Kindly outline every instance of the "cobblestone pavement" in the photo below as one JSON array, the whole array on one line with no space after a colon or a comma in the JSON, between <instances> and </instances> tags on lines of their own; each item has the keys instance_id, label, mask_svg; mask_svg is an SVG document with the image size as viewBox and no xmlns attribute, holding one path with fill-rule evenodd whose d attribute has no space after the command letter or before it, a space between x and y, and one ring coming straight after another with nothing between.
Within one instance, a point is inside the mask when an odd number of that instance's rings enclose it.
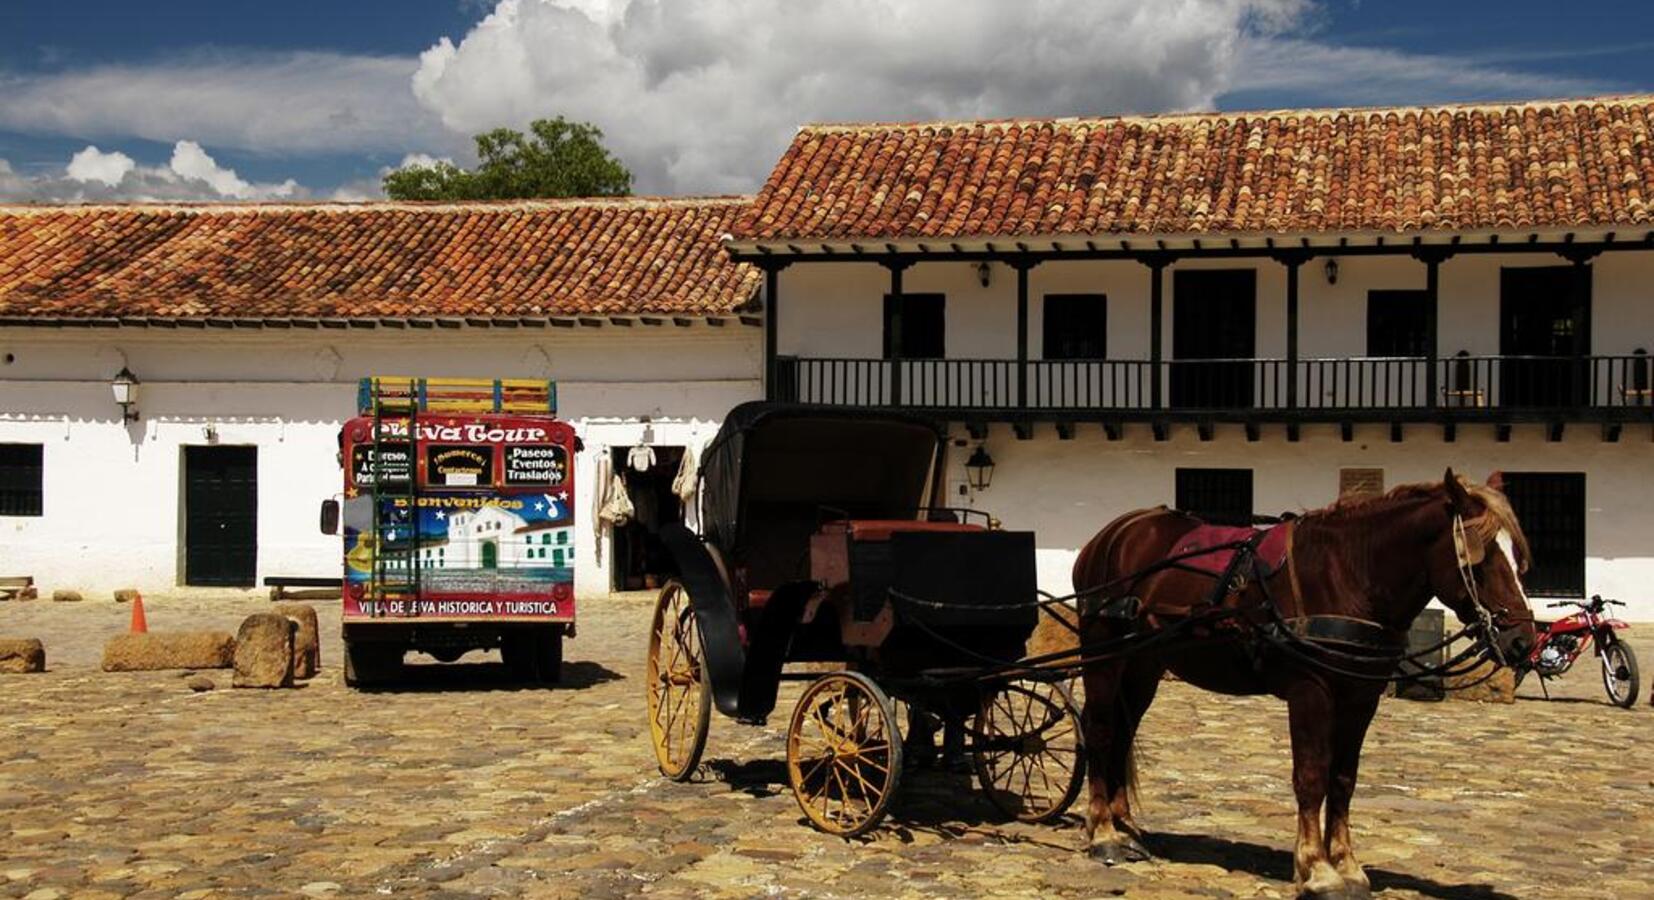
<instances>
[{"instance_id":1,"label":"cobblestone pavement","mask_svg":"<svg viewBox=\"0 0 1654 900\"><path fill-rule=\"evenodd\" d=\"M1223 698L1168 683L1143 728L1143 817L1159 860L1107 869L1078 855L1078 819L1043 827L1001 823L961 775L913 774L886 825L865 841L843 841L808 830L785 785L781 722L755 729L715 718L702 779L674 785L656 777L646 735L640 678L649 600L622 596L584 604L581 635L568 645L567 685L550 689L511 688L496 662L429 669L415 690L361 695L340 684L336 604L322 603L324 673L296 691L229 691L227 673L210 673L221 689L192 694L178 673L106 674L96 671L99 646L126 623L127 608L107 602L0 604L0 635L44 638L51 672L0 678L0 897L409 896L978 896L1289 897L1292 812L1284 707L1272 700ZM1385 702L1368 745L1355 810L1356 842L1381 897L1650 897L1654 886L1654 775L1647 761L1654 709L1616 710L1603 705L1593 666L1563 682L1582 700L1511 704ZM148 605L151 629L234 627L260 600L159 598ZM1654 668L1654 646L1643 640L1643 659Z\"/></svg>"}]
</instances>

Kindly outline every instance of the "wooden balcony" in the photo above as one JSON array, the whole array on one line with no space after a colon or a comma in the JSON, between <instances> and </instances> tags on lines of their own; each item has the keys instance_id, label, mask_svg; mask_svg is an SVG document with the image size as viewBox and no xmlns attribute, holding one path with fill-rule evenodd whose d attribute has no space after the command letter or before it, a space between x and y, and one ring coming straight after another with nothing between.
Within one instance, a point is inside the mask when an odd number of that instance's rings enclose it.
<instances>
[{"instance_id":1,"label":"wooden balcony","mask_svg":"<svg viewBox=\"0 0 1654 900\"><path fill-rule=\"evenodd\" d=\"M957 421L1141 422L1358 423L1602 423L1654 422L1654 359L1639 353L1621 356L1559 357L1341 358L1149 361L1145 360L1046 360L1025 362L996 359L875 359L778 357L772 399L809 404L908 408Z\"/></svg>"}]
</instances>

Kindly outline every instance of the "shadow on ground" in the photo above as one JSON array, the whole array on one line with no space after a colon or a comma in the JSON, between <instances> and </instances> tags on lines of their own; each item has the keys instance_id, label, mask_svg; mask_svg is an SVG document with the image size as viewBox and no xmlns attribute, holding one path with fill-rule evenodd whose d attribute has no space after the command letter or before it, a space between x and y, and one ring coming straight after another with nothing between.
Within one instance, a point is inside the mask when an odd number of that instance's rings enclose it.
<instances>
[{"instance_id":1,"label":"shadow on ground","mask_svg":"<svg viewBox=\"0 0 1654 900\"><path fill-rule=\"evenodd\" d=\"M525 681L515 676L502 662L413 663L405 665L400 680L394 684L361 687L365 691L387 693L505 690L555 691L587 688L625 678L622 674L593 661L571 661L563 664L561 681L554 683Z\"/></svg>"},{"instance_id":2,"label":"shadow on ground","mask_svg":"<svg viewBox=\"0 0 1654 900\"><path fill-rule=\"evenodd\" d=\"M1177 863L1213 865L1234 871L1248 872L1261 878L1290 881L1293 863L1292 852L1254 843L1203 835L1162 832L1153 832L1144 839L1148 847L1159 859ZM1447 884L1421 877L1369 865L1365 867L1374 891L1393 890L1412 891L1422 896L1444 900L1516 900L1515 896L1495 890L1487 884Z\"/></svg>"}]
</instances>

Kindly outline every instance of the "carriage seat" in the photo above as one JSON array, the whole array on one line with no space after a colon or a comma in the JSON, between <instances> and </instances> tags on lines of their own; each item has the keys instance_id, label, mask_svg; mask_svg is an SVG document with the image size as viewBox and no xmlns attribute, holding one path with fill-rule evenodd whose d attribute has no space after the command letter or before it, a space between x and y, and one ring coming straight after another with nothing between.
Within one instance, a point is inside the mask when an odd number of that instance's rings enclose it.
<instances>
[{"instance_id":1,"label":"carriage seat","mask_svg":"<svg viewBox=\"0 0 1654 900\"><path fill-rule=\"evenodd\" d=\"M852 541L887 541L896 533L933 532L972 532L985 530L981 525L941 521L926 521L907 519L889 520L853 520L829 523L823 528L830 529L836 527L847 530Z\"/></svg>"},{"instance_id":2,"label":"carriage seat","mask_svg":"<svg viewBox=\"0 0 1654 900\"><path fill-rule=\"evenodd\" d=\"M1186 534L1174 545L1170 555L1178 556L1249 539L1261 530L1248 526L1237 527L1201 524ZM1285 565L1288 557L1291 522L1286 522L1262 529L1263 536L1256 549L1256 555L1263 568L1265 577L1275 574ZM1221 577L1237 553L1236 548L1228 548L1183 560L1177 565L1217 577Z\"/></svg>"}]
</instances>

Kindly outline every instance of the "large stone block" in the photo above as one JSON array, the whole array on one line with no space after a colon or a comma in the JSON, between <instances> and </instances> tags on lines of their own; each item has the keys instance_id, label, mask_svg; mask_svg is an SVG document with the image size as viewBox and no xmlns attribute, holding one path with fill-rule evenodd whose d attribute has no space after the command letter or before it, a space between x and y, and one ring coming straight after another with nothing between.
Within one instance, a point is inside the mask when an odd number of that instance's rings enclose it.
<instances>
[{"instance_id":1,"label":"large stone block","mask_svg":"<svg viewBox=\"0 0 1654 900\"><path fill-rule=\"evenodd\" d=\"M319 644L319 629L317 613L312 606L302 603L279 603L272 607L273 612L289 619L296 625L297 629L294 639L294 678L307 679L315 676L320 667Z\"/></svg>"},{"instance_id":2,"label":"large stone block","mask_svg":"<svg viewBox=\"0 0 1654 900\"><path fill-rule=\"evenodd\" d=\"M82 594L78 591L67 589L57 589L53 591L52 598L56 602L81 602L83 598Z\"/></svg>"},{"instance_id":3,"label":"large stone block","mask_svg":"<svg viewBox=\"0 0 1654 900\"><path fill-rule=\"evenodd\" d=\"M0 638L0 673L30 673L43 672L45 668L45 654L42 642L38 639Z\"/></svg>"},{"instance_id":4,"label":"large stone block","mask_svg":"<svg viewBox=\"0 0 1654 900\"><path fill-rule=\"evenodd\" d=\"M1452 676L1445 679L1448 699L1506 703L1515 703L1515 672L1509 668L1501 668L1489 675L1494 663L1484 661L1472 670L1462 675Z\"/></svg>"},{"instance_id":5,"label":"large stone block","mask_svg":"<svg viewBox=\"0 0 1654 900\"><path fill-rule=\"evenodd\" d=\"M129 633L116 635L105 646L101 668L106 672L226 668L232 665L234 654L234 638L226 632L208 631L204 632L171 632Z\"/></svg>"},{"instance_id":6,"label":"large stone block","mask_svg":"<svg viewBox=\"0 0 1654 900\"><path fill-rule=\"evenodd\" d=\"M287 617L273 613L258 613L247 617L241 625L235 639L233 686L239 688L275 688L290 687L293 683L294 637L298 627Z\"/></svg>"},{"instance_id":7,"label":"large stone block","mask_svg":"<svg viewBox=\"0 0 1654 900\"><path fill-rule=\"evenodd\" d=\"M131 588L123 588L114 591L114 600L118 603L129 603L139 597L139 590Z\"/></svg>"}]
</instances>

